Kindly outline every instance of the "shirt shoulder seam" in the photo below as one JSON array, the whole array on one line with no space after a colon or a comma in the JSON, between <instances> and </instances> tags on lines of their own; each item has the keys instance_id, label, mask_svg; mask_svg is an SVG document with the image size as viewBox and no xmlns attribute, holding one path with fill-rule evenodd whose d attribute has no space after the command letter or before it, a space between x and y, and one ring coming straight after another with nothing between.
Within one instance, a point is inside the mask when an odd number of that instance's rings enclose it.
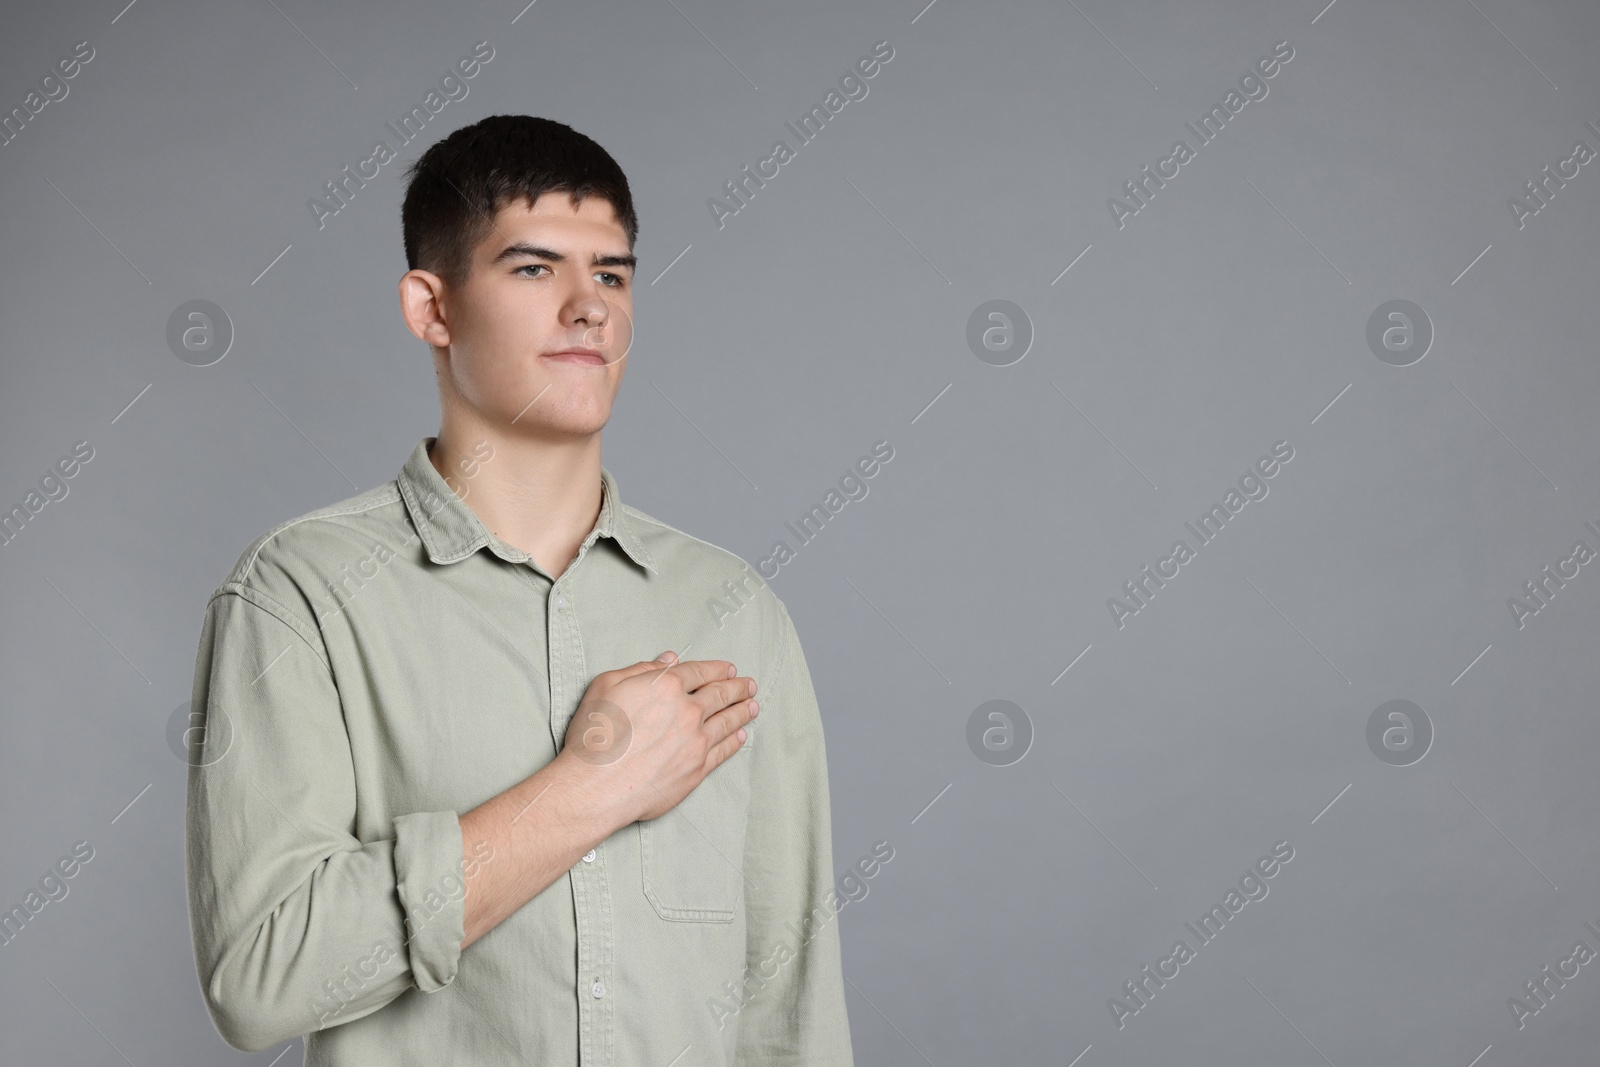
<instances>
[{"instance_id":1,"label":"shirt shoulder seam","mask_svg":"<svg viewBox=\"0 0 1600 1067\"><path fill-rule=\"evenodd\" d=\"M629 505L623 503L621 507L632 517L660 528L682 536L711 548L737 561L760 577L764 588L771 589L766 579L760 576L745 558L723 546L705 540L664 522Z\"/></svg>"},{"instance_id":2,"label":"shirt shoulder seam","mask_svg":"<svg viewBox=\"0 0 1600 1067\"><path fill-rule=\"evenodd\" d=\"M778 638L779 648L778 659L773 672L775 679L786 679L785 673L791 658L789 654L790 650L789 632L793 627L792 620L781 600L773 593L773 598L778 608Z\"/></svg>"},{"instance_id":3,"label":"shirt shoulder seam","mask_svg":"<svg viewBox=\"0 0 1600 1067\"><path fill-rule=\"evenodd\" d=\"M260 554L277 535L290 528L304 522L337 518L362 513L391 504L400 499L400 495L397 481L391 481L388 485L376 487L368 492L391 490L381 498L372 502L340 508L336 505L314 511L279 524L260 536L255 547L237 580L241 584L248 578Z\"/></svg>"},{"instance_id":4,"label":"shirt shoulder seam","mask_svg":"<svg viewBox=\"0 0 1600 1067\"><path fill-rule=\"evenodd\" d=\"M320 632L307 624L290 609L260 590L236 581L228 581L210 597L212 602L223 596L235 596L277 620L296 634L318 658L332 679L331 664L324 650L320 645ZM307 633L317 633L319 639L314 641Z\"/></svg>"}]
</instances>

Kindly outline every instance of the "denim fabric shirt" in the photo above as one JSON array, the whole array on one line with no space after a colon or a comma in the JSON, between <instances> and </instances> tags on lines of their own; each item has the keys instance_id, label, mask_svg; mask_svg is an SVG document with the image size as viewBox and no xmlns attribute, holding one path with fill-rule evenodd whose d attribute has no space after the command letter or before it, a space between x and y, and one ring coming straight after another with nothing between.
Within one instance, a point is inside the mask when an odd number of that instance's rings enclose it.
<instances>
[{"instance_id":1,"label":"denim fabric shirt","mask_svg":"<svg viewBox=\"0 0 1600 1067\"><path fill-rule=\"evenodd\" d=\"M433 437L423 438L393 482L277 526L252 542L206 604L190 711L185 865L195 957L203 999L224 1040L257 1051L305 1034L306 1065L537 1064L543 1067L684 1067L733 1064L853 1067L837 931L824 734L804 654L784 604L741 558L621 504L613 475L602 467L602 510L574 560L558 578L492 534L429 460ZM517 784L554 758L587 685L600 672L651 659L670 648L684 659L727 659L760 683L761 714L742 746L667 814L621 827L539 894L463 951L464 900L475 872L502 859L486 841L464 842L459 815Z\"/></svg>"}]
</instances>

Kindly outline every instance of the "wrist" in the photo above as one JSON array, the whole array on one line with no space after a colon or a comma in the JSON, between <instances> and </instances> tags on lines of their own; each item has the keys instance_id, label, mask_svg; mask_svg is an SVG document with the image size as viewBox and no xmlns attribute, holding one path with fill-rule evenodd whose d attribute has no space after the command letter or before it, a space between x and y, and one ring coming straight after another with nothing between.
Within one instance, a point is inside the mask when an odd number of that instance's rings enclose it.
<instances>
[{"instance_id":1,"label":"wrist","mask_svg":"<svg viewBox=\"0 0 1600 1067\"><path fill-rule=\"evenodd\" d=\"M628 811L627 794L615 788L616 777L609 766L592 764L575 756L570 749L563 749L547 768L554 777L549 784L553 792L561 792L560 802L576 822L586 826L592 839L603 840L619 829L635 821L637 816Z\"/></svg>"}]
</instances>

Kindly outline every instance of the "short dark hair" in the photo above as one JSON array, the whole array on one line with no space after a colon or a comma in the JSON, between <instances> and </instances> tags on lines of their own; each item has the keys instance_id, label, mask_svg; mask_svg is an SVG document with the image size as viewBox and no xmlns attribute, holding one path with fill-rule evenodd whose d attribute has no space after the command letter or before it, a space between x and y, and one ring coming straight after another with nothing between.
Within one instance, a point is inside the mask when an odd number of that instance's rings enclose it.
<instances>
[{"instance_id":1,"label":"short dark hair","mask_svg":"<svg viewBox=\"0 0 1600 1067\"><path fill-rule=\"evenodd\" d=\"M566 125L541 117L508 114L489 116L456 131L429 147L406 171L407 186L401 210L404 245L409 269L428 269L453 287L465 284L470 268L472 250L488 235L498 210L521 197L530 206L545 192L565 191L578 203L591 196L608 201L633 250L639 227L625 174L610 154L592 139Z\"/></svg>"}]
</instances>

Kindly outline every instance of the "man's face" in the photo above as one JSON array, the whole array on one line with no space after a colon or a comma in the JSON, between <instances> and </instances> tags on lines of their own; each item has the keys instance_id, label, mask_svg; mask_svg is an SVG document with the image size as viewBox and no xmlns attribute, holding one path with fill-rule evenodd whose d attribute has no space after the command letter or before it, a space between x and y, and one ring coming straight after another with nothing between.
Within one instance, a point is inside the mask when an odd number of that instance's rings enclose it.
<instances>
[{"instance_id":1,"label":"man's face","mask_svg":"<svg viewBox=\"0 0 1600 1067\"><path fill-rule=\"evenodd\" d=\"M589 436L604 427L621 383L633 337L632 307L633 257L609 202L592 196L577 205L565 191L542 194L531 210L522 199L502 207L489 234L474 251L470 273L463 286L443 292L442 313L448 332L448 354L436 359L443 388L488 425L507 431L530 430L545 436ZM558 354L572 349L589 350L592 356Z\"/></svg>"}]
</instances>

